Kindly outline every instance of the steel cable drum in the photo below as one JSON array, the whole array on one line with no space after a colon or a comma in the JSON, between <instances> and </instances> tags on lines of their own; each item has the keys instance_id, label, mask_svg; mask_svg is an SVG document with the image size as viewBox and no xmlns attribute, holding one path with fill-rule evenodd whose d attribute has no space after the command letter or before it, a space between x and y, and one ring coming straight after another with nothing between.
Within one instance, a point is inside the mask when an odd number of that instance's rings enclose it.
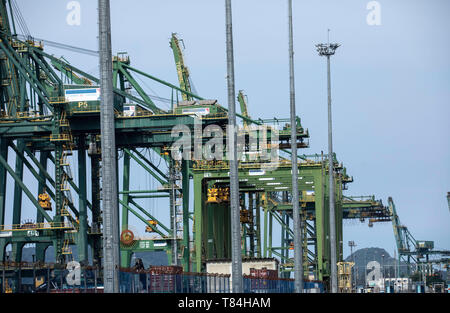
<instances>
[{"instance_id":1,"label":"steel cable drum","mask_svg":"<svg viewBox=\"0 0 450 313\"><path fill-rule=\"evenodd\" d=\"M134 235L132 231L128 229L126 229L121 232L120 239L121 243L125 245L131 245L134 241Z\"/></svg>"}]
</instances>

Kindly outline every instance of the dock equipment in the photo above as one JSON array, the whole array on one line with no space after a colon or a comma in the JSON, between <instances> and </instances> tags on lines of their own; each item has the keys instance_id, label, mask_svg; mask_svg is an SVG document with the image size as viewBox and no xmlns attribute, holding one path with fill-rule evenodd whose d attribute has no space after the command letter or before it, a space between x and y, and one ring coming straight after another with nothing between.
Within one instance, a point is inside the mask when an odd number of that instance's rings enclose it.
<instances>
[{"instance_id":1,"label":"dock equipment","mask_svg":"<svg viewBox=\"0 0 450 313\"><path fill-rule=\"evenodd\" d=\"M0 260L5 260L6 246L12 245L11 261L20 262L22 247L31 243L36 245L36 261L44 261L47 247L55 247L55 263L64 264L71 256L71 247L76 245L79 262L87 262L90 248L94 264L101 264L103 256L102 245L103 224L101 198L102 143L100 133L100 79L63 59L47 53L43 44L29 36L23 40L17 38L9 1L1 1L0 9ZM112 56L115 142L120 168L118 199L121 217L120 234L121 267L129 267L133 252L152 251L166 251L170 265L176 261L185 271L205 272L206 260L231 258L230 189L230 166L226 158L209 160L197 148L217 139L211 129L225 130L228 124L228 110L215 99L206 99L195 93L179 45L179 38L173 34L171 42L179 83L174 85L132 66L131 58L125 52ZM248 110L248 98L240 91L238 100L243 114L236 114L245 127L239 129L237 137L242 149L238 164L240 220L242 256L256 258L279 257L281 276L287 278L294 269L291 245L293 236L291 148L309 148L309 133L298 115L294 126L287 118L251 119ZM353 179L335 155L322 154L297 156L298 170L299 206L302 229L303 272L329 285L330 271L329 214L329 159L334 167L337 261L342 261L343 219L389 221L391 216L381 202L373 197L360 199L343 196L343 192ZM132 182L136 174L149 176L156 187L136 189ZM145 236L139 235L129 223L130 214L134 215L150 232ZM149 207L144 199L169 198L170 208ZM149 95L146 84L155 84L166 90L168 97ZM29 224L22 223L21 217L31 209L36 218ZM280 225L282 236L280 242L273 241L274 225ZM14 180L13 193L6 193L8 175ZM228 136L224 135L219 141L224 147L222 157L226 152ZM24 194L32 205L26 208L21 201ZM24 169L31 173L32 179L24 179ZM278 141L280 154L272 154ZM184 138L185 132L195 136ZM295 132L294 141L291 136L292 128ZM12 216L12 221L6 221L6 216ZM202 134L198 139L195 135L198 131ZM180 154L191 158L177 158ZM78 172L73 175L73 164ZM195 205L190 206L191 196Z\"/></svg>"},{"instance_id":2,"label":"dock equipment","mask_svg":"<svg viewBox=\"0 0 450 313\"><path fill-rule=\"evenodd\" d=\"M388 207L390 212L395 240L396 240L398 259L398 267L402 261L407 265L407 273L409 274L413 269L419 272L425 272L431 275L432 271L432 264L442 264L447 267L450 262L450 251L446 250L434 249L434 241L416 240L412 235L407 226L401 223L392 197L388 197Z\"/></svg>"},{"instance_id":3,"label":"dock equipment","mask_svg":"<svg viewBox=\"0 0 450 313\"><path fill-rule=\"evenodd\" d=\"M338 284L339 292L342 293L351 293L352 291L352 267L354 266L354 262L338 262L337 265Z\"/></svg>"}]
</instances>

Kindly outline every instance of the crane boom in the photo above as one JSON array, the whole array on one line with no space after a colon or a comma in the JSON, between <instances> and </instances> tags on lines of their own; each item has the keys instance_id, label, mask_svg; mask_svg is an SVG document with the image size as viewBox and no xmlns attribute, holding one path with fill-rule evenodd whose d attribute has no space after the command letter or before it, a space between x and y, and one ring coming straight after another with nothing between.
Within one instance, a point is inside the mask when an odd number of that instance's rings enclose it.
<instances>
[{"instance_id":1,"label":"crane boom","mask_svg":"<svg viewBox=\"0 0 450 313\"><path fill-rule=\"evenodd\" d=\"M180 39L178 38L176 33L172 33L170 42L170 46L172 49L177 70L178 80L179 80L180 88L190 93L192 93L191 89L191 85L189 79L189 71L185 64L183 54L180 45ZM185 101L189 101L193 99L189 94L182 93L182 99Z\"/></svg>"},{"instance_id":2,"label":"crane boom","mask_svg":"<svg viewBox=\"0 0 450 313\"><path fill-rule=\"evenodd\" d=\"M400 251L404 249L405 245L401 235L401 229L402 229L399 218L396 212L395 205L391 196L390 198L389 196L388 201L389 209L391 216L394 235L395 238L398 251Z\"/></svg>"},{"instance_id":3,"label":"crane boom","mask_svg":"<svg viewBox=\"0 0 450 313\"><path fill-rule=\"evenodd\" d=\"M241 113L245 118L250 118L248 113L248 109L247 104L246 95L244 95L243 90L239 90L238 97L238 102L240 103ZM243 123L245 127L246 126L248 125L248 121L247 119L243 119Z\"/></svg>"},{"instance_id":4,"label":"crane boom","mask_svg":"<svg viewBox=\"0 0 450 313\"><path fill-rule=\"evenodd\" d=\"M396 211L395 205L391 196L388 198L389 208L390 213L392 216L392 222L394 234L396 241L399 254L406 253L410 252L410 249L413 248L416 250L417 246L416 241L412 235L409 231L407 227L401 224L399 217Z\"/></svg>"}]
</instances>

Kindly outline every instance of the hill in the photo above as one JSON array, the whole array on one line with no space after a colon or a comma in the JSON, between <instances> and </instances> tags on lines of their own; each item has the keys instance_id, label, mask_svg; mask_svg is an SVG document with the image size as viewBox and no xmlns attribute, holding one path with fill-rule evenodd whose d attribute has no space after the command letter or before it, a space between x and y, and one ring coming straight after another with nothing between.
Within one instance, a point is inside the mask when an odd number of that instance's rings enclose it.
<instances>
[{"instance_id":1,"label":"hill","mask_svg":"<svg viewBox=\"0 0 450 313\"><path fill-rule=\"evenodd\" d=\"M351 255L346 258L345 261L350 262L355 261L355 268L354 272L356 276L357 285L360 286L365 284L365 277L373 268L367 268L368 263L372 261L376 261L380 264L381 268L382 276L384 273L384 277L390 277L394 278L396 275L396 271L398 271L397 276L401 277L406 275L406 264L402 262L399 265L399 267L395 268L397 265L397 260L391 257L387 251L383 249L379 248L371 247L373 248L366 248L360 249L356 251Z\"/></svg>"}]
</instances>

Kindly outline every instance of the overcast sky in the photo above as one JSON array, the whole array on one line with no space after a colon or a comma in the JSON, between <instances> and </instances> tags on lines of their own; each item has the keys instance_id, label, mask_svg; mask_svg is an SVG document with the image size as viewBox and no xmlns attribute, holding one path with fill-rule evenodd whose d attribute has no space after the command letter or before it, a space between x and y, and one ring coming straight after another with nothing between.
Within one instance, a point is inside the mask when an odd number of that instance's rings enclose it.
<instances>
[{"instance_id":1,"label":"overcast sky","mask_svg":"<svg viewBox=\"0 0 450 313\"><path fill-rule=\"evenodd\" d=\"M327 28L331 29L330 40L342 44L332 59L332 83L334 150L355 180L345 193L349 195L374 195L386 204L388 196L393 196L401 220L417 239L434 240L437 248L450 249L449 211L445 194L450 191L449 106L450 93L449 28L450 2L445 0L380 0L379 25L368 25L368 15L377 12L367 9L368 0L293 0L296 97L297 113L310 133L310 147L300 153L319 153L327 150L326 60L316 55L315 44L327 41ZM184 41L186 58L196 90L205 98L217 99L223 106L227 104L224 1L214 0L121 1L111 0L113 53L128 51L133 66L169 82L178 83L169 41L172 32L177 32ZM243 89L248 96L250 116L254 118L289 118L289 97L287 1L275 0L232 0L236 90ZM90 49L97 50L97 1L80 0L80 25L68 25L68 0L17 0L31 33L36 37ZM359 247L384 247L392 256L395 246L391 223L378 224L369 229L366 223L344 222L344 255L348 254L347 241L354 240ZM47 47L48 52L63 55L73 64L93 74L98 67L96 58ZM155 89L159 96L170 98L170 90L163 92Z\"/></svg>"}]
</instances>

